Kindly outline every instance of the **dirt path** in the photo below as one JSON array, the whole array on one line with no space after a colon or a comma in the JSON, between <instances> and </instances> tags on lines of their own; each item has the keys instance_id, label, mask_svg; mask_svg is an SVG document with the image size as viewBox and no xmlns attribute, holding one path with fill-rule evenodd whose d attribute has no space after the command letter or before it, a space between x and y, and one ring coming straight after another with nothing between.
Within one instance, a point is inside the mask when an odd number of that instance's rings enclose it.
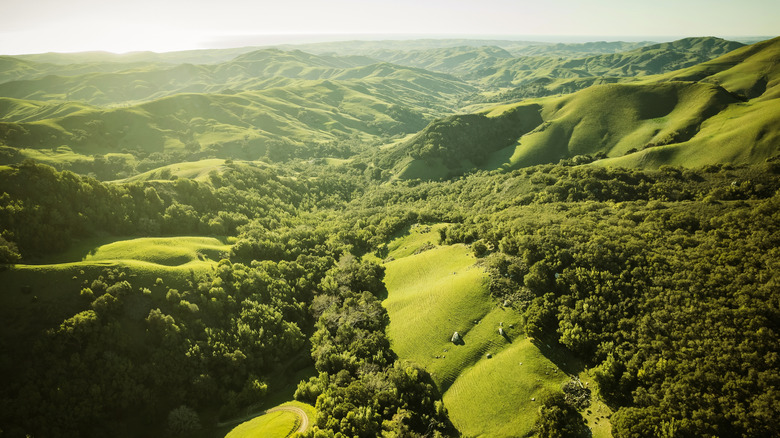
<instances>
[{"instance_id":1,"label":"dirt path","mask_svg":"<svg viewBox=\"0 0 780 438\"><path fill-rule=\"evenodd\" d=\"M309 419L305 411L300 408L292 406L282 406L263 411L258 412L238 419L234 419L229 421L218 423L216 427L221 427L243 423L257 417L270 413L282 411L294 413L299 416L301 420L299 428L295 432L304 432L309 426Z\"/></svg>"},{"instance_id":2,"label":"dirt path","mask_svg":"<svg viewBox=\"0 0 780 438\"><path fill-rule=\"evenodd\" d=\"M291 412L298 415L301 420L300 427L294 432L303 432L308 429L309 423L309 419L305 411L300 408L291 406L285 406L281 407L273 408L264 412L269 413L283 411Z\"/></svg>"}]
</instances>

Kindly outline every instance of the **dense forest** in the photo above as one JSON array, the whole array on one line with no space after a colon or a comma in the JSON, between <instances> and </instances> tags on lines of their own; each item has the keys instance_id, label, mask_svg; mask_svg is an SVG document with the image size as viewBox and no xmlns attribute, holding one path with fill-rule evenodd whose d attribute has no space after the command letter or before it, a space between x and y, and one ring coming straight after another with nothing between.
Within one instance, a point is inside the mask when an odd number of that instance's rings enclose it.
<instances>
[{"instance_id":1,"label":"dense forest","mask_svg":"<svg viewBox=\"0 0 780 438\"><path fill-rule=\"evenodd\" d=\"M227 66L203 66L199 74L225 79L229 71L249 82L249 73L277 83L272 87L253 82L228 105L226 94L203 94L231 111L201 122L203 129L174 133L181 148L120 149L130 134L113 132L111 125L131 113L150 141L168 144L184 113L166 114L168 127L145 124L159 101L124 110L84 106L73 114L54 103L10 111L11 97L5 98L0 130L0 271L3 332L0 336L0 436L224 436L224 423L278 403L280 393L314 406L318 413L301 437L408 437L461 436L443 401L443 389L425 367L397 355L388 333L386 270L390 242L419 225L438 227L437 246L465 245L486 275L491 305L508 310L522 321L518 329L546 354L553 350L580 363L596 384L588 390L571 382L539 399L531 435L543 437L592 436L585 417L592 388L609 408L612 437L776 436L780 434L780 155L762 146L747 158L682 167L676 144L687 147L698 131L712 129L708 117L742 116L757 107L777 111L773 82L761 93L740 98L720 87L696 118L687 113L680 138L631 150L609 136L629 132L644 142L672 129L659 124L694 106L618 120L622 123L657 123L628 131L597 130L610 148L557 150L538 164L494 160L533 135L554 135L585 94L519 105L511 99L552 94L550 89L530 90L538 77L519 80L530 69L508 52L490 51L480 82L459 83L466 74L446 61L456 48L410 52L420 65L398 69L432 94L424 101L410 94L382 95L382 79L365 80L370 55L400 61L402 54L374 49L363 58L319 58L307 71L319 101L307 116L285 103L262 133L234 134L243 121L232 104L243 98L247 105L294 100L284 73L257 71L257 62L315 62L303 52L241 54ZM675 72L742 46L718 44L707 58L699 45L695 57L684 51L695 42L682 40L666 66L642 74ZM29 155L50 129L74 149L51 149L49 153L82 154L78 159L54 162ZM183 237L211 239L190 256L142 245L163 240L184 247ZM495 111L447 114L446 107L456 101L468 106L498 99L512 104ZM674 100L707 94L710 89L676 82L658 95L634 88L651 101L674 87ZM608 82L616 55L592 54L582 62ZM511 87L482 89L498 68L513 68ZM101 260L102 243L140 242L134 250ZM78 142L64 129L78 130L83 118L108 122ZM574 145L596 121L582 118L564 140ZM305 140L265 140L318 124ZM671 48L633 49L621 62ZM769 145L776 138L768 118L759 140ZM641 167L613 159L645 153ZM178 88L163 92L166 104L185 95ZM360 93L328 108L339 93ZM706 65L699 73L704 82L716 74ZM95 78L68 75L70 86ZM365 112L356 102L376 93ZM62 111L56 125L41 114ZM615 99L634 98L619 87ZM50 74L54 63L35 67ZM220 139L206 145L207 131ZM328 125L341 133L328 137ZM668 156L668 165L651 160ZM641 73L625 72L619 81Z\"/></svg>"}]
</instances>

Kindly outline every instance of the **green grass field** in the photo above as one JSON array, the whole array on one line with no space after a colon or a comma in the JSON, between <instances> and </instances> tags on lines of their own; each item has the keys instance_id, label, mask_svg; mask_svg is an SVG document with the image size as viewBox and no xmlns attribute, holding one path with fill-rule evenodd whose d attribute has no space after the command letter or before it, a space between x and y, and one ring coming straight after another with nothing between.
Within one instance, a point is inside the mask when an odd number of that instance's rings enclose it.
<instances>
[{"instance_id":1,"label":"green grass field","mask_svg":"<svg viewBox=\"0 0 780 438\"><path fill-rule=\"evenodd\" d=\"M568 380L568 376L541 354L536 346L526 337L520 336L491 359L481 360L472 367L466 369L444 395L444 402L449 411L450 417L457 428L466 436L500 437L523 436L532 430L537 414L541 397L548 392L560 391L561 384Z\"/></svg>"},{"instance_id":2,"label":"green grass field","mask_svg":"<svg viewBox=\"0 0 780 438\"><path fill-rule=\"evenodd\" d=\"M502 437L523 436L531 432L538 411L538 401L545 392L560 390L561 384L570 378L557 365L523 334L520 328L520 316L516 311L494 305L487 288L487 275L466 245L437 246L439 226L413 226L408 234L392 241L388 246L391 260L385 264L388 296L384 303L390 317L388 332L392 347L401 359L413 362L428 370L444 395L444 401L454 425L466 436ZM455 330L462 335L463 343L457 346L450 341ZM608 437L609 428L601 427L595 437ZM498 327L504 328L505 336L498 334Z\"/></svg>"},{"instance_id":3,"label":"green grass field","mask_svg":"<svg viewBox=\"0 0 780 438\"><path fill-rule=\"evenodd\" d=\"M296 413L288 411L277 411L264 414L242 423L230 431L224 438L285 438L293 435L297 430L300 425L300 418ZM316 409L308 404L293 401L279 405L277 408L290 407L298 408L304 411L309 419L309 424L313 423L316 417Z\"/></svg>"},{"instance_id":4,"label":"green grass field","mask_svg":"<svg viewBox=\"0 0 780 438\"><path fill-rule=\"evenodd\" d=\"M209 175L212 171L220 173L226 168L224 159L207 159L192 162L183 162L165 166L147 171L128 178L114 181L119 183L158 180L168 180L173 176L203 181L207 180Z\"/></svg>"},{"instance_id":5,"label":"green grass field","mask_svg":"<svg viewBox=\"0 0 780 438\"><path fill-rule=\"evenodd\" d=\"M117 268L126 272L134 287L149 287L154 297L163 297L168 287L179 288L185 286L193 276L210 272L216 264L221 253L229 250L230 246L216 238L196 237L171 237L167 238L146 238L122 240L110 239L89 239L78 244L65 253L45 259L39 260L37 264L16 264L0 272L0 277L5 293L1 295L1 316L10 323L8 329L22 333L37 331L40 326L60 321L80 311L84 301L78 296L84 280L97 278L106 268ZM165 278L165 286L155 286L156 278ZM28 294L21 293L22 287L28 287L32 291ZM36 318L30 318L30 312L34 312Z\"/></svg>"},{"instance_id":6,"label":"green grass field","mask_svg":"<svg viewBox=\"0 0 780 438\"><path fill-rule=\"evenodd\" d=\"M75 264L86 264L127 263L136 262L161 265L167 267L174 267L203 262L216 262L220 260L222 254L230 251L230 244L227 239L212 237L178 236L176 237L152 237L124 239L112 237L94 238L86 239L75 244L69 249L61 254L53 255L37 261L36 265L52 265L68 263ZM25 265L16 265L20 267Z\"/></svg>"}]
</instances>

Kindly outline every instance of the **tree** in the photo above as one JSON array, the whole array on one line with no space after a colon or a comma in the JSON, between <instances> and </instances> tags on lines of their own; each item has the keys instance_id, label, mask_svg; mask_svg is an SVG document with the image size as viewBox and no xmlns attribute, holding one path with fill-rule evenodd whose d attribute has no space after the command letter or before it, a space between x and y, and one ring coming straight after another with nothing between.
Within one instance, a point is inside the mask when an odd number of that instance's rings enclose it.
<instances>
[{"instance_id":1,"label":"tree","mask_svg":"<svg viewBox=\"0 0 780 438\"><path fill-rule=\"evenodd\" d=\"M21 260L21 255L16 244L7 240L2 236L0 234L0 264L11 264L16 263Z\"/></svg>"},{"instance_id":2,"label":"tree","mask_svg":"<svg viewBox=\"0 0 780 438\"><path fill-rule=\"evenodd\" d=\"M178 435L184 435L201 429L200 419L197 413L191 407L184 405L182 405L172 410L171 410L168 416L168 427L171 432Z\"/></svg>"},{"instance_id":3,"label":"tree","mask_svg":"<svg viewBox=\"0 0 780 438\"><path fill-rule=\"evenodd\" d=\"M544 398L539 412L540 414L536 424L538 435L543 438L566 438L589 437L589 430L585 424L584 420L574 407L567 403L563 393L556 392Z\"/></svg>"}]
</instances>

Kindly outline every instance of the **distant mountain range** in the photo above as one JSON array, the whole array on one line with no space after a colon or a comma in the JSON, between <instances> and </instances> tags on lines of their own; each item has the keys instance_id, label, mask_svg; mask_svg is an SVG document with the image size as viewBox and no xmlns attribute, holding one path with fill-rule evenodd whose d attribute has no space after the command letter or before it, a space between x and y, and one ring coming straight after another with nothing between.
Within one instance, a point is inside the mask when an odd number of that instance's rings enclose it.
<instances>
[{"instance_id":1,"label":"distant mountain range","mask_svg":"<svg viewBox=\"0 0 780 438\"><path fill-rule=\"evenodd\" d=\"M113 153L129 167L141 157L154 152L198 159L213 157L239 159L318 157L311 145L348 141L387 145L368 158L397 178L447 177L475 169L511 168L556 161L580 155L607 157L599 163L626 166L693 165L721 162L755 162L776 153L778 133L777 80L778 38L749 46L707 36L659 44L641 43L539 44L493 41L479 47L469 40L435 41L419 40L392 45L386 42L348 42L301 46L321 52L317 55L300 50L242 49L115 55L103 53L30 55L21 57L0 57L0 164L35 158L66 169L73 162Z\"/></svg>"}]
</instances>

